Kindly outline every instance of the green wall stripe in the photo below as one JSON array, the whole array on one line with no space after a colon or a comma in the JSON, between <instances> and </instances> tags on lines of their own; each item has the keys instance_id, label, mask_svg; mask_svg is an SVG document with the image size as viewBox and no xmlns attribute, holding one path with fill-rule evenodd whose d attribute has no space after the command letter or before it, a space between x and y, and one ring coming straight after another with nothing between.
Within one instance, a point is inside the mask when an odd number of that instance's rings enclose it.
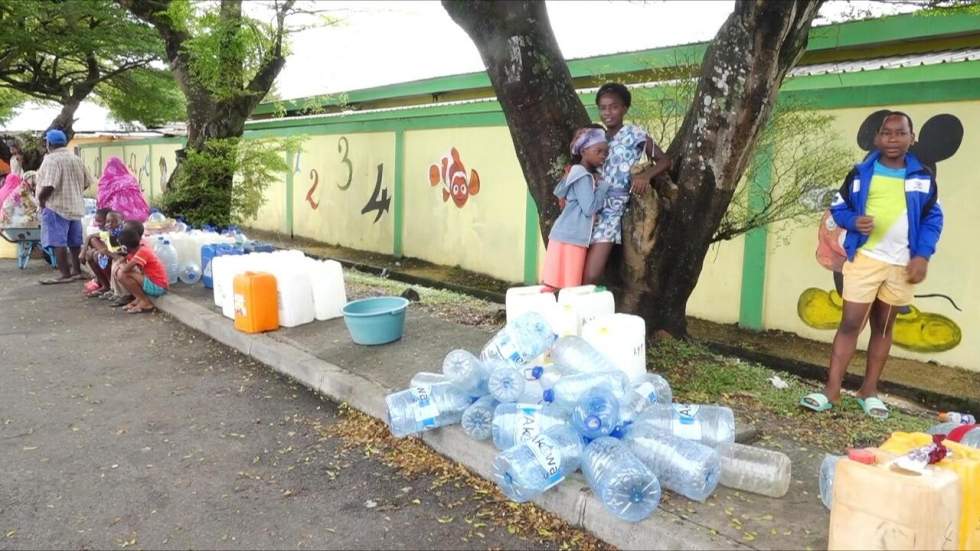
<instances>
[{"instance_id":1,"label":"green wall stripe","mask_svg":"<svg viewBox=\"0 0 980 551\"><path fill-rule=\"evenodd\" d=\"M533 197L527 191L526 196L525 223L524 234L524 280L525 284L532 285L538 282L538 248L540 232L538 224L538 211Z\"/></svg>"},{"instance_id":2,"label":"green wall stripe","mask_svg":"<svg viewBox=\"0 0 980 551\"><path fill-rule=\"evenodd\" d=\"M395 131L394 174L394 199L393 228L393 255L397 258L401 258L403 254L404 208L405 197L404 178L405 169L404 146L404 130Z\"/></svg>"},{"instance_id":3,"label":"green wall stripe","mask_svg":"<svg viewBox=\"0 0 980 551\"><path fill-rule=\"evenodd\" d=\"M294 191L294 173L295 153L291 150L286 153L286 162L288 167L285 180L285 200L286 230L292 239L294 236L294 207L293 203Z\"/></svg>"},{"instance_id":4,"label":"green wall stripe","mask_svg":"<svg viewBox=\"0 0 980 551\"><path fill-rule=\"evenodd\" d=\"M767 227L763 226L749 231L745 234L739 313L739 325L744 328L755 330L763 330L763 320L767 247ZM748 209L753 213L762 211L772 183L771 176L772 168L771 161L772 151L768 149L758 152L761 157L761 165L749 184Z\"/></svg>"}]
</instances>

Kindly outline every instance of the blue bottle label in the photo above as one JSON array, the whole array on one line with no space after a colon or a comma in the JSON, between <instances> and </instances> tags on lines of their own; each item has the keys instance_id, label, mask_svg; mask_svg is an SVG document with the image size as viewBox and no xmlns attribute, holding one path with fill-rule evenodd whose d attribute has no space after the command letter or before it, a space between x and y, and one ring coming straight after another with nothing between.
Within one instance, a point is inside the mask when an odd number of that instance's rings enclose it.
<instances>
[{"instance_id":1,"label":"blue bottle label","mask_svg":"<svg viewBox=\"0 0 980 551\"><path fill-rule=\"evenodd\" d=\"M655 386L651 382L647 381L637 386L636 391L649 401L652 405L657 402L657 395Z\"/></svg>"},{"instance_id":2,"label":"blue bottle label","mask_svg":"<svg viewBox=\"0 0 980 551\"><path fill-rule=\"evenodd\" d=\"M431 401L431 388L424 385L417 385L411 390L415 400L415 413L416 421L422 424L423 427L432 428L436 427L436 419L439 414L438 407Z\"/></svg>"},{"instance_id":3,"label":"blue bottle label","mask_svg":"<svg viewBox=\"0 0 980 551\"><path fill-rule=\"evenodd\" d=\"M702 438L702 429L700 420L697 417L700 406L692 404L673 404L673 415L672 432L677 436L687 439L700 441Z\"/></svg>"},{"instance_id":4,"label":"blue bottle label","mask_svg":"<svg viewBox=\"0 0 980 551\"><path fill-rule=\"evenodd\" d=\"M515 445L523 444L529 441L540 433L540 424L538 414L541 408L537 405L522 404L518 406L514 437Z\"/></svg>"},{"instance_id":5,"label":"blue bottle label","mask_svg":"<svg viewBox=\"0 0 980 551\"><path fill-rule=\"evenodd\" d=\"M564 479L564 475L561 470L561 452L558 443L543 434L539 434L526 443L538 463L546 474L546 483L543 490L546 490L558 484Z\"/></svg>"}]
</instances>

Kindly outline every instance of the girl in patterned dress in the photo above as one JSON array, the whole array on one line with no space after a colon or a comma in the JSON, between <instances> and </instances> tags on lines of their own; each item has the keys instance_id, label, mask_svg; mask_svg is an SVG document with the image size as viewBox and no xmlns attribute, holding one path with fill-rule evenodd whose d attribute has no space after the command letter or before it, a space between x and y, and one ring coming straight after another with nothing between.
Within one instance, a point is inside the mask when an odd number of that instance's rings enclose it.
<instances>
[{"instance_id":1,"label":"girl in patterned dress","mask_svg":"<svg viewBox=\"0 0 980 551\"><path fill-rule=\"evenodd\" d=\"M624 124L623 120L631 104L631 94L624 85L617 83L606 83L597 91L596 101L609 143L609 154L600 172L602 181L609 183L610 187L604 206L597 215L587 255L583 280L585 284L595 284L601 278L613 246L622 242L622 219L631 195L644 193L652 179L670 168L672 162L645 131L632 124ZM635 165L645 154L654 163L633 176L631 172Z\"/></svg>"}]
</instances>

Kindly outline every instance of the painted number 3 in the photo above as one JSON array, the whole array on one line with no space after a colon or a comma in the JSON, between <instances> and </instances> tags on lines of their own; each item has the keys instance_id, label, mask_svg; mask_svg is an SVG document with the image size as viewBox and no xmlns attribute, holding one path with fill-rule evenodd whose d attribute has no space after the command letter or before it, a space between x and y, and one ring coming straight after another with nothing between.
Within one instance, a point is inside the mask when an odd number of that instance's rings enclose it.
<instances>
[{"instance_id":1,"label":"painted number 3","mask_svg":"<svg viewBox=\"0 0 980 551\"><path fill-rule=\"evenodd\" d=\"M338 188L342 190L347 190L350 186L352 182L353 170L352 164L348 157L349 149L349 144L346 137L340 137L338 141L338 153L342 153L341 163L346 165L348 174L346 179L346 183L342 185L338 183Z\"/></svg>"}]
</instances>

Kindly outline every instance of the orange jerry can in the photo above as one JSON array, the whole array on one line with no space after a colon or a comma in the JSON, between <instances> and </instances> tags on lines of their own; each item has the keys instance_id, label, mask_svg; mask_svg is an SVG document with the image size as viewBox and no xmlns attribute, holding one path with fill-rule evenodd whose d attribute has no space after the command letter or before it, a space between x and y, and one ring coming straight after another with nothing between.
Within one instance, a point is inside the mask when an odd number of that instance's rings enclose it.
<instances>
[{"instance_id":1,"label":"orange jerry can","mask_svg":"<svg viewBox=\"0 0 980 551\"><path fill-rule=\"evenodd\" d=\"M258 333L277 330L279 326L277 284L276 279L271 273L247 272L235 276L233 282L234 304L234 325L237 330L247 333Z\"/></svg>"}]
</instances>

